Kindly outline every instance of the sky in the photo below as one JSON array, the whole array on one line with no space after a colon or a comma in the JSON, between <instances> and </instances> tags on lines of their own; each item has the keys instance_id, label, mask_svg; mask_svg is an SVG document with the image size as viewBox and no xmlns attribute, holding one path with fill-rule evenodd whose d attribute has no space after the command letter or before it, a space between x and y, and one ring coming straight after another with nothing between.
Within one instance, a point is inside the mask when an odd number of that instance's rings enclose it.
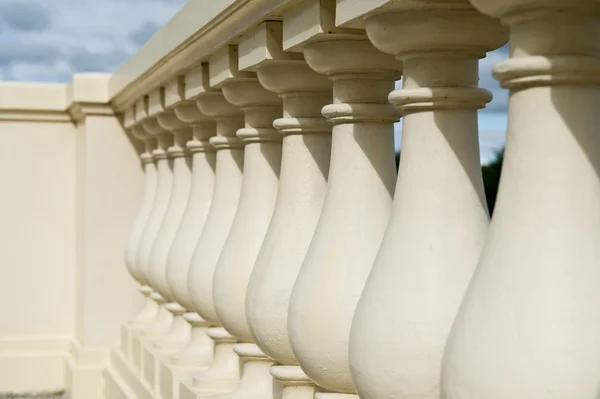
<instances>
[{"instance_id":1,"label":"sky","mask_svg":"<svg viewBox=\"0 0 600 399\"><path fill-rule=\"evenodd\" d=\"M0 0L0 80L51 82L68 82L75 72L114 72L166 22L183 6L186 0ZM506 46L488 54L486 58L480 61L480 86L493 91L494 99L485 110L479 111L481 161L485 164L493 160L495 153L503 147L506 127L507 91L500 88L491 75L492 65L508 57ZM401 128L399 123L396 129L396 144L400 146Z\"/></svg>"}]
</instances>

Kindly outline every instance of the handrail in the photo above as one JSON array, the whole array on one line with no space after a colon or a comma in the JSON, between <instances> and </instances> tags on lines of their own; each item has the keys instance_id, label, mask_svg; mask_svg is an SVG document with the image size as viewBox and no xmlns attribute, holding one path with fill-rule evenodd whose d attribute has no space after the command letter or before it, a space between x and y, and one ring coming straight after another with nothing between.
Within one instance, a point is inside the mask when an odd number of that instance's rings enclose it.
<instances>
[{"instance_id":1,"label":"handrail","mask_svg":"<svg viewBox=\"0 0 600 399\"><path fill-rule=\"evenodd\" d=\"M144 94L176 75L207 59L214 50L228 43L245 31L257 25L266 19L280 19L276 12L294 0L194 0L189 2L132 57L114 74L109 83L109 93L113 107L118 111L122 111Z\"/></svg>"}]
</instances>

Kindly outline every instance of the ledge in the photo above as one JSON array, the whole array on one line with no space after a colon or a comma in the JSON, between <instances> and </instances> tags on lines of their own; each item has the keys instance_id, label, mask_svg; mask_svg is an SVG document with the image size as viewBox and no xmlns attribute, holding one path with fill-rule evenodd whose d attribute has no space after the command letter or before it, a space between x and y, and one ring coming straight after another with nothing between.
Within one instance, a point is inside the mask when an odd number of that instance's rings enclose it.
<instances>
[{"instance_id":1,"label":"ledge","mask_svg":"<svg viewBox=\"0 0 600 399\"><path fill-rule=\"evenodd\" d=\"M113 112L109 105L109 98L108 85L111 75L104 73L83 73L74 75L72 81L67 84L45 83L0 82L0 120L10 121L69 122L82 119L87 115L112 115Z\"/></svg>"},{"instance_id":2,"label":"ledge","mask_svg":"<svg viewBox=\"0 0 600 399\"><path fill-rule=\"evenodd\" d=\"M267 19L280 19L279 14L283 7L295 2L297 0L222 0L218 1L202 0L190 1L130 59L113 75L109 83L109 93L113 107L118 111L123 112L127 106L131 105L148 92L203 61L207 60L214 50L234 41L245 31L256 26Z\"/></svg>"},{"instance_id":3,"label":"ledge","mask_svg":"<svg viewBox=\"0 0 600 399\"><path fill-rule=\"evenodd\" d=\"M0 112L7 110L14 111L30 111L48 112L65 111L67 108L67 85L63 84L43 83L2 82L0 82Z\"/></svg>"}]
</instances>

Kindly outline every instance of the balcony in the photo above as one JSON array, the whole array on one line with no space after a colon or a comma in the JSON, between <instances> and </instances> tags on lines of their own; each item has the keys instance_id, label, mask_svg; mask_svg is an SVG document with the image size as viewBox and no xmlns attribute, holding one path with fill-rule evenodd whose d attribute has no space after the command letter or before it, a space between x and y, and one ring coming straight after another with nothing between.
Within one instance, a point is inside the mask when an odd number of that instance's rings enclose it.
<instances>
[{"instance_id":1,"label":"balcony","mask_svg":"<svg viewBox=\"0 0 600 399\"><path fill-rule=\"evenodd\" d=\"M0 179L4 186L0 209L2 323L0 327L0 395L63 395L72 399L393 399L596 399L600 384L600 115L599 0L193 0L116 72L75 74L69 84L0 83ZM510 92L506 149L496 207L490 222L480 168L478 114L492 99L492 93L478 86L478 61L510 42L510 58L495 65L494 76ZM395 164L394 123L402 122L402 155L398 171Z\"/></svg>"}]
</instances>

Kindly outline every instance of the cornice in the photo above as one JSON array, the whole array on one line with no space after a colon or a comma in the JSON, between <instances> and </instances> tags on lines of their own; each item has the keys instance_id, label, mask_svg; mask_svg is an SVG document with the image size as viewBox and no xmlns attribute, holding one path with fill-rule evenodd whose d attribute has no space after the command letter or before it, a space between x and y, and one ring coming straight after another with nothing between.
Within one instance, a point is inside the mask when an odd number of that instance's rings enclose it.
<instances>
[{"instance_id":1,"label":"cornice","mask_svg":"<svg viewBox=\"0 0 600 399\"><path fill-rule=\"evenodd\" d=\"M109 83L109 93L113 107L120 112L139 98L141 94L146 93L204 61L217 49L235 41L242 33L268 19L278 19L282 9L298 0L223 0L218 2L191 1L141 49L114 74Z\"/></svg>"},{"instance_id":2,"label":"cornice","mask_svg":"<svg viewBox=\"0 0 600 399\"><path fill-rule=\"evenodd\" d=\"M74 75L72 80L67 86L67 93L68 113L75 122L81 122L88 116L94 115L101 116L107 116L114 115L114 110L109 106L108 83L111 75L104 73L85 73Z\"/></svg>"},{"instance_id":3,"label":"cornice","mask_svg":"<svg viewBox=\"0 0 600 399\"><path fill-rule=\"evenodd\" d=\"M91 73L87 74L76 74L69 84L41 83L0 82L0 120L9 121L56 122L79 122L89 115L114 115L114 111L110 106L108 99L108 86L109 74Z\"/></svg>"},{"instance_id":4,"label":"cornice","mask_svg":"<svg viewBox=\"0 0 600 399\"><path fill-rule=\"evenodd\" d=\"M0 82L0 120L5 121L60 122L70 122L71 118L66 111L67 107L67 85L63 84L46 83Z\"/></svg>"},{"instance_id":5,"label":"cornice","mask_svg":"<svg viewBox=\"0 0 600 399\"><path fill-rule=\"evenodd\" d=\"M80 122L84 120L87 116L108 116L115 115L114 111L109 104L103 104L80 102L75 102L77 103L72 103L68 110L70 117L76 122Z\"/></svg>"},{"instance_id":6,"label":"cornice","mask_svg":"<svg viewBox=\"0 0 600 399\"><path fill-rule=\"evenodd\" d=\"M32 122L45 122L68 123L72 122L72 119L68 112L62 111L30 111L22 110L0 109L0 121L25 122L31 121Z\"/></svg>"}]
</instances>

